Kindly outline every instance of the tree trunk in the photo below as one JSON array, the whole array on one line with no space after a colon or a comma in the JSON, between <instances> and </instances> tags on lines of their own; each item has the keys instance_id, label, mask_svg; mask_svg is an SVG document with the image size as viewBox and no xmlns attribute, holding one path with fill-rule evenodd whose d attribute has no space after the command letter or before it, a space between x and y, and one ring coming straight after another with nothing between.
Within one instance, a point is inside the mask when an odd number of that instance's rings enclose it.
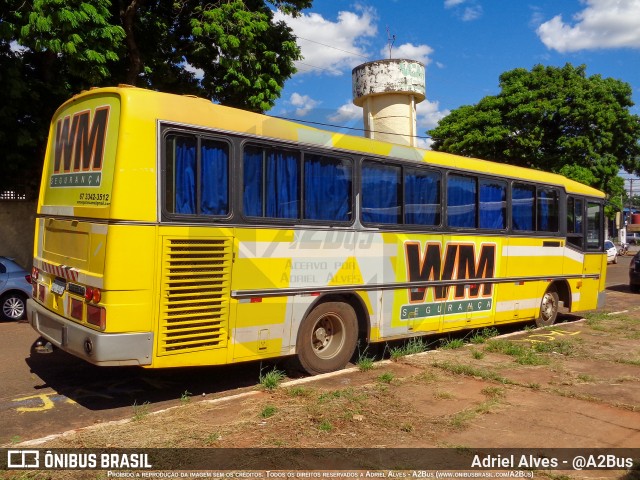
<instances>
[{"instance_id":1,"label":"tree trunk","mask_svg":"<svg viewBox=\"0 0 640 480\"><path fill-rule=\"evenodd\" d=\"M142 61L135 37L134 28L134 23L137 11L142 1L143 0L133 0L127 5L121 0L120 5L120 15L126 35L126 40L129 59L129 64L124 82L130 85L136 85L137 79L142 69Z\"/></svg>"}]
</instances>

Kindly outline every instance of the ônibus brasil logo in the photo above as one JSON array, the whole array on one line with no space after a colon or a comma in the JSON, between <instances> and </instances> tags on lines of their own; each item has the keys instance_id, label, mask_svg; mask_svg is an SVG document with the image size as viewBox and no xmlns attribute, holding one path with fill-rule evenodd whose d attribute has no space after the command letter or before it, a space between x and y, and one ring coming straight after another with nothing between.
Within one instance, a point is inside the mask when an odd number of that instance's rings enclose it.
<instances>
[{"instance_id":1,"label":"\u00f4nibus brasil logo","mask_svg":"<svg viewBox=\"0 0 640 480\"><path fill-rule=\"evenodd\" d=\"M106 142L106 135L110 106L103 106L95 109L92 122L90 110L82 111L59 119L56 123L54 142L54 167L50 182L50 187L88 186L93 187L100 186L101 182L104 153Z\"/></svg>"},{"instance_id":2,"label":"\u00f4nibus brasil logo","mask_svg":"<svg viewBox=\"0 0 640 480\"><path fill-rule=\"evenodd\" d=\"M481 243L478 253L476 243L447 243L443 253L441 243L435 242L426 244L422 252L420 242L410 241L405 243L405 255L408 280L412 282L445 282L449 280L477 280L466 285L458 284L451 286L441 283L429 288L423 287L409 288L408 295L410 304L401 307L401 320L492 310L493 283L483 283L481 280L493 278L495 273L496 245L491 243ZM432 290L432 302L426 302L428 290ZM448 299L453 288L453 300Z\"/></svg>"}]
</instances>

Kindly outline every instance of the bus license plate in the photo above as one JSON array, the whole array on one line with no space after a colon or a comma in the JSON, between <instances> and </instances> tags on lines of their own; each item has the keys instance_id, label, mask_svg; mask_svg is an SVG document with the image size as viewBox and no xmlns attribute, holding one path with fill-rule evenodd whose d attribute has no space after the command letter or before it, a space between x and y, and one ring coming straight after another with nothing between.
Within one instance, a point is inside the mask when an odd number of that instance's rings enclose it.
<instances>
[{"instance_id":1,"label":"bus license plate","mask_svg":"<svg viewBox=\"0 0 640 480\"><path fill-rule=\"evenodd\" d=\"M58 295L62 295L64 292L66 288L66 281L62 279L56 278L51 286L51 292Z\"/></svg>"}]
</instances>

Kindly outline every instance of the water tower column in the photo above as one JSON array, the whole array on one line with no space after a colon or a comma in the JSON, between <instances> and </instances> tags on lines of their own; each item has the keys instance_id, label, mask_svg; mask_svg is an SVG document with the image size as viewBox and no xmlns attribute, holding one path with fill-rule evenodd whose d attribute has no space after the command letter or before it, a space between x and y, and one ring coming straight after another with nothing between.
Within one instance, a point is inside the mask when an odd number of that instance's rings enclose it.
<instances>
[{"instance_id":1,"label":"water tower column","mask_svg":"<svg viewBox=\"0 0 640 480\"><path fill-rule=\"evenodd\" d=\"M416 104L424 100L425 96L425 72L424 65L417 61L392 59L370 62L357 67L352 70L353 103L363 108L363 118L367 137L404 145L416 146Z\"/></svg>"}]
</instances>

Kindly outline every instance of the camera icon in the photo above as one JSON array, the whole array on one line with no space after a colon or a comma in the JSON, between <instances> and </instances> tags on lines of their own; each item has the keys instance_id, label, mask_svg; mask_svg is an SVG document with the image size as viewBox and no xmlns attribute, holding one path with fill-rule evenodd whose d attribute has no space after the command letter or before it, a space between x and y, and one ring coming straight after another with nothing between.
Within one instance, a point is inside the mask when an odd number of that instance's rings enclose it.
<instances>
[{"instance_id":1,"label":"camera icon","mask_svg":"<svg viewBox=\"0 0 640 480\"><path fill-rule=\"evenodd\" d=\"M13 468L18 469L22 469L39 468L40 464L39 459L39 450L8 450L7 455L7 468L9 469Z\"/></svg>"}]
</instances>

